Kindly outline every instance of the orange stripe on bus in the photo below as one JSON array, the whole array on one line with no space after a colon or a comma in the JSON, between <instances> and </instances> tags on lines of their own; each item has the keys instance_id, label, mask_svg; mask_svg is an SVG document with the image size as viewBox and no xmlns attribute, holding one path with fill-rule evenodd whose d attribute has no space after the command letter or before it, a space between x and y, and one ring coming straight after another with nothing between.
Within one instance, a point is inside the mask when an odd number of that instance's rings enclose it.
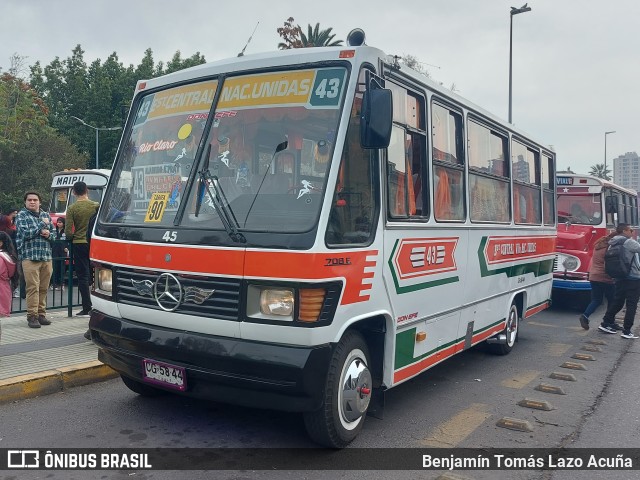
<instances>
[{"instance_id":1,"label":"orange stripe on bus","mask_svg":"<svg viewBox=\"0 0 640 480\"><path fill-rule=\"evenodd\" d=\"M144 244L116 242L96 237L92 240L91 251L92 260L137 268L186 272L197 274L240 276L281 280L289 279L298 281L311 280L318 281L345 278L346 283L341 304L350 304L368 300L369 296L362 293L372 288L370 283L365 284L364 279L373 279L375 272L364 270L374 268L377 263L366 258L378 256L378 250L320 253L259 251L239 249L206 248L189 246ZM169 254L171 261L166 261Z\"/></svg>"},{"instance_id":2,"label":"orange stripe on bus","mask_svg":"<svg viewBox=\"0 0 640 480\"><path fill-rule=\"evenodd\" d=\"M463 350L464 339L455 344L440 351L441 355L437 356L434 354L404 368L394 372L394 384L416 375ZM473 336L471 341L474 345L504 330L505 323L501 323L490 329Z\"/></svg>"},{"instance_id":3,"label":"orange stripe on bus","mask_svg":"<svg viewBox=\"0 0 640 480\"><path fill-rule=\"evenodd\" d=\"M548 308L549 308L549 302L546 302L542 304L528 310L525 314L525 318L527 318Z\"/></svg>"}]
</instances>

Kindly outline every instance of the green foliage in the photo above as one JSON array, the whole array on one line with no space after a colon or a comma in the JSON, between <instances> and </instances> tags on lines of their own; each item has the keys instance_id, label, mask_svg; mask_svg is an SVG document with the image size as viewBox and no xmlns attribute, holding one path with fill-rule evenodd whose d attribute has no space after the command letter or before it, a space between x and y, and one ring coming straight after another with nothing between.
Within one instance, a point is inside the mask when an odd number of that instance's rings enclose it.
<instances>
[{"instance_id":1,"label":"green foliage","mask_svg":"<svg viewBox=\"0 0 640 480\"><path fill-rule=\"evenodd\" d=\"M284 40L278 44L278 49L286 49L299 48L316 47L339 46L343 44L343 40L333 40L336 35L331 33L333 28L321 30L318 22L313 28L309 23L306 36L299 25L294 25L294 19L290 17L284 22L284 26L277 29L278 34Z\"/></svg>"},{"instance_id":2,"label":"green foliage","mask_svg":"<svg viewBox=\"0 0 640 480\"><path fill-rule=\"evenodd\" d=\"M593 165L590 169L589 174L605 180L611 180L610 174L611 170L603 164L597 164Z\"/></svg>"},{"instance_id":3,"label":"green foliage","mask_svg":"<svg viewBox=\"0 0 640 480\"><path fill-rule=\"evenodd\" d=\"M99 58L87 65L81 45L77 45L72 51L71 56L63 60L57 57L45 67L38 62L29 67L30 81L23 79L24 57L14 55L11 59L11 69L0 74L0 210L22 207L24 191L33 189L40 192L47 205L53 173L68 168L93 168L95 164L95 131L72 118L77 117L98 128L123 126L137 81L154 77L204 63L206 59L199 52L183 60L179 50L165 66L162 62L155 64L151 49L147 49L140 64L124 67L114 51L103 63ZM121 133L117 131L99 131L99 156L101 168L111 168Z\"/></svg>"}]
</instances>

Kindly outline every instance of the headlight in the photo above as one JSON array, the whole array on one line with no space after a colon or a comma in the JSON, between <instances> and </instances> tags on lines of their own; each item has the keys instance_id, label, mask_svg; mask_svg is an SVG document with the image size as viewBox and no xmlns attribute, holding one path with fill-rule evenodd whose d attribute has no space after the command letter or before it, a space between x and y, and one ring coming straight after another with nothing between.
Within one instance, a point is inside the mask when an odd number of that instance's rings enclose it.
<instances>
[{"instance_id":1,"label":"headlight","mask_svg":"<svg viewBox=\"0 0 640 480\"><path fill-rule=\"evenodd\" d=\"M562 262L562 264L565 270L570 271L574 271L578 268L579 264L579 262L577 258L567 256Z\"/></svg>"},{"instance_id":2,"label":"headlight","mask_svg":"<svg viewBox=\"0 0 640 480\"><path fill-rule=\"evenodd\" d=\"M293 290L287 289L265 289L261 291L260 298L260 310L263 315L276 315L286 317L292 317L295 303Z\"/></svg>"},{"instance_id":3,"label":"headlight","mask_svg":"<svg viewBox=\"0 0 640 480\"><path fill-rule=\"evenodd\" d=\"M96 267L95 272L96 290L100 293L111 295L112 293L112 270L108 268Z\"/></svg>"}]
</instances>

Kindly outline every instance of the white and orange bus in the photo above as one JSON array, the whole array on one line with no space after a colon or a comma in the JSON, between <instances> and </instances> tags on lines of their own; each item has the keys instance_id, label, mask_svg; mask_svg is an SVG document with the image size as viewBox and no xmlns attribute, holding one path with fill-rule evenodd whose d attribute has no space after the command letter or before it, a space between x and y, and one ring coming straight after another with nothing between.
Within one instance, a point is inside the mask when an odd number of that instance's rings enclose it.
<instances>
[{"instance_id":1,"label":"white and orange bus","mask_svg":"<svg viewBox=\"0 0 640 480\"><path fill-rule=\"evenodd\" d=\"M638 196L635 190L627 189L605 180L589 175L558 173L556 177L558 226L557 231L557 251L554 269L553 294L560 300L573 297L583 303L587 302L590 294L590 286L588 275L595 242L613 230L618 223L627 223L637 229L638 225Z\"/></svg>"},{"instance_id":2,"label":"white and orange bus","mask_svg":"<svg viewBox=\"0 0 640 480\"><path fill-rule=\"evenodd\" d=\"M52 184L51 199L49 210L54 225L57 218L66 216L66 212L69 206L75 202L75 198L72 194L72 190L73 184L79 181L84 181L87 185L89 198L94 201L101 202L104 191L108 182L111 170L105 169L67 169L53 174Z\"/></svg>"},{"instance_id":3,"label":"white and orange bus","mask_svg":"<svg viewBox=\"0 0 640 480\"><path fill-rule=\"evenodd\" d=\"M499 354L508 354L515 345L521 320L549 307L555 246L555 153L523 132L363 42L360 30L349 35L349 46L285 50L218 61L138 83L108 189L100 209L91 246L95 276L90 331L101 361L117 370L130 390L148 396L167 391L249 406L303 412L309 436L322 445L343 448L359 433L367 414L381 413L384 393L446 359L484 341Z\"/></svg>"}]
</instances>

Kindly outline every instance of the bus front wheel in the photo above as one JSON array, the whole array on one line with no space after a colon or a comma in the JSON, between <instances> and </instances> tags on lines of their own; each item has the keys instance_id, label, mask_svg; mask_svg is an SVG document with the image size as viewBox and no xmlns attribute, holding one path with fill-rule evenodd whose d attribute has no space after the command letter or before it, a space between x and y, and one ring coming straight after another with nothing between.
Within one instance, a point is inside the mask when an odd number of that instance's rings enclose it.
<instances>
[{"instance_id":1,"label":"bus front wheel","mask_svg":"<svg viewBox=\"0 0 640 480\"><path fill-rule=\"evenodd\" d=\"M323 406L318 410L304 414L305 426L310 437L316 442L324 446L332 448L342 448L347 446L358 434L362 428L372 395L372 377L369 368L369 353L366 343L360 334L354 331L346 333L336 347L332 356L327 375L325 386Z\"/></svg>"}]
</instances>

